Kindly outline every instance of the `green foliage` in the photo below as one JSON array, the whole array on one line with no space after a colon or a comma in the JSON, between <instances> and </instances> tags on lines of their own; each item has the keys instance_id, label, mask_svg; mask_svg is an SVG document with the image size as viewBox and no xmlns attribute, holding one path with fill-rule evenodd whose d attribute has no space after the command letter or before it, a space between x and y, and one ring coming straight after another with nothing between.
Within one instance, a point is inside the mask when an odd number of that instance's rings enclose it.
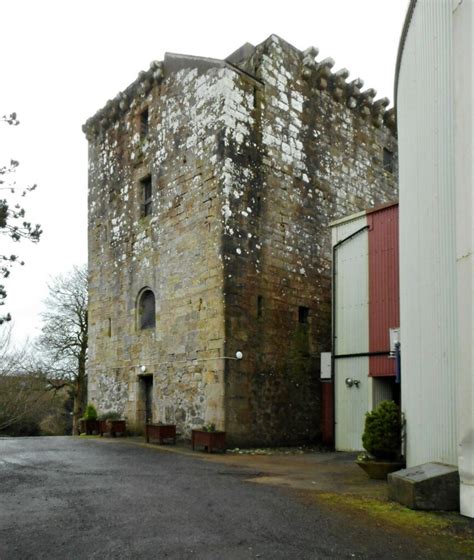
<instances>
[{"instance_id":1,"label":"green foliage","mask_svg":"<svg viewBox=\"0 0 474 560\"><path fill-rule=\"evenodd\" d=\"M89 403L86 407L83 418L85 420L97 420L97 411L94 405Z\"/></svg>"},{"instance_id":2,"label":"green foliage","mask_svg":"<svg viewBox=\"0 0 474 560\"><path fill-rule=\"evenodd\" d=\"M99 415L98 419L102 421L111 420L121 420L121 416L118 412L110 411Z\"/></svg>"},{"instance_id":3,"label":"green foliage","mask_svg":"<svg viewBox=\"0 0 474 560\"><path fill-rule=\"evenodd\" d=\"M0 163L0 189L2 197L0 201L0 235L5 236L15 243L25 239L38 242L42 233L39 223L35 225L25 219L25 211L20 203L20 199L35 189L37 185L18 187L14 179L14 175L19 165L18 161L11 159L8 163ZM16 254L4 254L4 243L0 255L0 279L8 277L13 264L24 264ZM0 116L0 123L15 126L19 124L16 113ZM7 294L4 285L0 283L0 306L4 305ZM0 325L11 319L10 314L0 315Z\"/></svg>"},{"instance_id":4,"label":"green foliage","mask_svg":"<svg viewBox=\"0 0 474 560\"><path fill-rule=\"evenodd\" d=\"M395 402L386 400L380 403L373 411L366 414L365 427L362 439L363 447L373 456L380 459L385 458L389 459L396 458L400 453L402 424L400 410Z\"/></svg>"},{"instance_id":5,"label":"green foliage","mask_svg":"<svg viewBox=\"0 0 474 560\"><path fill-rule=\"evenodd\" d=\"M216 426L214 423L211 423L204 425L202 428L203 431L210 432L215 432L216 430Z\"/></svg>"}]
</instances>

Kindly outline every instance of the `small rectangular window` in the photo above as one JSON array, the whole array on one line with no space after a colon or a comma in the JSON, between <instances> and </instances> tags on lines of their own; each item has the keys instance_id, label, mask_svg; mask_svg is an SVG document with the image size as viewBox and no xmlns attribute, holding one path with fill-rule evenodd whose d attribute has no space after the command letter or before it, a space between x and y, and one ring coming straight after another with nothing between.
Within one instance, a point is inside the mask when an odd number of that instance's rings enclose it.
<instances>
[{"instance_id":1,"label":"small rectangular window","mask_svg":"<svg viewBox=\"0 0 474 560\"><path fill-rule=\"evenodd\" d=\"M142 195L142 218L151 215L152 211L152 181L151 174L147 176L140 181L141 185Z\"/></svg>"},{"instance_id":2,"label":"small rectangular window","mask_svg":"<svg viewBox=\"0 0 474 560\"><path fill-rule=\"evenodd\" d=\"M394 153L385 148L383 148L383 166L384 170L390 173L393 173L394 159Z\"/></svg>"},{"instance_id":3,"label":"small rectangular window","mask_svg":"<svg viewBox=\"0 0 474 560\"><path fill-rule=\"evenodd\" d=\"M148 135L149 129L149 111L147 106L140 114L140 138L143 139Z\"/></svg>"},{"instance_id":4,"label":"small rectangular window","mask_svg":"<svg viewBox=\"0 0 474 560\"><path fill-rule=\"evenodd\" d=\"M298 318L300 324L308 324L309 314L309 308L307 307L301 306L297 309L299 309Z\"/></svg>"},{"instance_id":5,"label":"small rectangular window","mask_svg":"<svg viewBox=\"0 0 474 560\"><path fill-rule=\"evenodd\" d=\"M263 312L264 300L263 296L259 295L257 297L257 317L260 318L263 316Z\"/></svg>"},{"instance_id":6,"label":"small rectangular window","mask_svg":"<svg viewBox=\"0 0 474 560\"><path fill-rule=\"evenodd\" d=\"M112 321L110 317L108 320L108 337L111 337L112 335Z\"/></svg>"}]
</instances>

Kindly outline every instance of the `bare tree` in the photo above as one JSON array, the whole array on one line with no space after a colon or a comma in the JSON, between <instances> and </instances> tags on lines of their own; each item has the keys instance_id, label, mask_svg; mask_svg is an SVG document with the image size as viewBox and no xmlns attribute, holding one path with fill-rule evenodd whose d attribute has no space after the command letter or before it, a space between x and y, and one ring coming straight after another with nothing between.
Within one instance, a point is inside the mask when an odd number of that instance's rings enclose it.
<instances>
[{"instance_id":1,"label":"bare tree","mask_svg":"<svg viewBox=\"0 0 474 560\"><path fill-rule=\"evenodd\" d=\"M10 429L22 424L35 424L48 410L54 396L52 392L48 390L48 381L40 370L32 371L28 365L31 361L29 357L28 342L20 349L14 347L12 343L12 324L0 326L0 432Z\"/></svg>"},{"instance_id":2,"label":"bare tree","mask_svg":"<svg viewBox=\"0 0 474 560\"><path fill-rule=\"evenodd\" d=\"M25 211L18 199L23 197L29 192L35 189L36 185L24 187L18 187L14 179L14 174L19 164L20 163L12 158L9 163L0 165L0 190L5 192L8 198L0 198L0 234L5 236L14 242L18 242L23 239L28 239L34 242L39 241L42 232L39 224L33 225L25 219ZM5 254L0 252L0 278L8 278L11 266L15 263L24 264L18 258L17 254ZM16 113L8 115L4 115L0 117L0 123L15 126L19 124ZM4 305L6 296L6 291L4 285L0 283L0 306ZM10 314L0 315L0 324L11 319Z\"/></svg>"},{"instance_id":3,"label":"bare tree","mask_svg":"<svg viewBox=\"0 0 474 560\"><path fill-rule=\"evenodd\" d=\"M87 383L86 368L88 341L88 330L87 307L88 303L87 284L87 267L75 267L70 273L56 277L49 287L49 294L45 302L47 310L42 314L44 323L39 340L39 345L46 359L46 369L49 382L54 388L59 389L65 386L69 386L74 400L73 413L73 434L78 433L78 422L83 413L87 399Z\"/></svg>"}]
</instances>

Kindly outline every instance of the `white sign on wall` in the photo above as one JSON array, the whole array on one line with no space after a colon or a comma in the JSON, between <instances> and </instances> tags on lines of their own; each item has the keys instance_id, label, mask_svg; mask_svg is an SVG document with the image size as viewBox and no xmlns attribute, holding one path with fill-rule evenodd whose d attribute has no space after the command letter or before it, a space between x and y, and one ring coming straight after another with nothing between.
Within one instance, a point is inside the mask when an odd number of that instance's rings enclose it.
<instances>
[{"instance_id":1,"label":"white sign on wall","mask_svg":"<svg viewBox=\"0 0 474 560\"><path fill-rule=\"evenodd\" d=\"M331 357L331 352L322 352L321 355L321 379L330 379L332 378L331 363L332 362Z\"/></svg>"}]
</instances>

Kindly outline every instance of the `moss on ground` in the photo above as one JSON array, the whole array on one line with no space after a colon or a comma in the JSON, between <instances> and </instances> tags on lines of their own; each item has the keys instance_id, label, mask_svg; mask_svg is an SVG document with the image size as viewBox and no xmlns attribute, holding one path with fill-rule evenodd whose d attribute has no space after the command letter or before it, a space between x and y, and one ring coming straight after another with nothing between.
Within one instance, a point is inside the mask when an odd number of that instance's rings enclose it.
<instances>
[{"instance_id":1,"label":"moss on ground","mask_svg":"<svg viewBox=\"0 0 474 560\"><path fill-rule=\"evenodd\" d=\"M474 522L457 513L439 512L415 511L393 502L388 502L345 494L339 494L328 492L317 493L317 500L340 510L352 511L356 510L360 513L368 516L376 526L383 526L401 530L412 533L418 539L427 539L427 546L436 550L449 552L449 558L474 558Z\"/></svg>"}]
</instances>

